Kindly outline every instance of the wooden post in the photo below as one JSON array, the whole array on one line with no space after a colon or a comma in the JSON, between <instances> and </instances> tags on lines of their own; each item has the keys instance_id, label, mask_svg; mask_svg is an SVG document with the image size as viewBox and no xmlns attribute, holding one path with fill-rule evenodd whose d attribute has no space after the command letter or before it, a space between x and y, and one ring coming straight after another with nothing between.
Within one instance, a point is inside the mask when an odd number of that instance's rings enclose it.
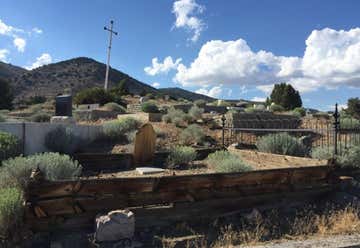
<instances>
[{"instance_id":1,"label":"wooden post","mask_svg":"<svg viewBox=\"0 0 360 248\"><path fill-rule=\"evenodd\" d=\"M152 125L149 123L145 124L144 124L136 134L134 152L134 161L136 165L138 165L151 162L153 160L155 151L156 135Z\"/></svg>"}]
</instances>

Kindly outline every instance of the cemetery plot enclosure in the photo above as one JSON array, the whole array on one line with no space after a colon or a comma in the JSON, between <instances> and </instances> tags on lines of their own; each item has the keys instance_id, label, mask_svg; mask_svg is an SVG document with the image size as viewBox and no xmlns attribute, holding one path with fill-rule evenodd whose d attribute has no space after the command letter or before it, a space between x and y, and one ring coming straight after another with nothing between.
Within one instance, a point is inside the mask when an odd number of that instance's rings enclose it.
<instances>
[{"instance_id":1,"label":"cemetery plot enclosure","mask_svg":"<svg viewBox=\"0 0 360 248\"><path fill-rule=\"evenodd\" d=\"M78 228L92 226L95 215L101 212L116 209L128 208L134 211L137 219L137 226L141 227L148 226L166 224L176 220L188 220L222 216L232 212L269 204L289 203L295 201L304 201L312 199L317 199L336 189L341 181L334 173L334 167L330 166L309 167L278 169L237 173L188 175L184 176L145 177L127 178L101 179L83 179L75 181L47 182L32 183L29 187L27 194L27 205L26 218L33 230L46 230L54 227L61 228Z\"/></svg>"}]
</instances>

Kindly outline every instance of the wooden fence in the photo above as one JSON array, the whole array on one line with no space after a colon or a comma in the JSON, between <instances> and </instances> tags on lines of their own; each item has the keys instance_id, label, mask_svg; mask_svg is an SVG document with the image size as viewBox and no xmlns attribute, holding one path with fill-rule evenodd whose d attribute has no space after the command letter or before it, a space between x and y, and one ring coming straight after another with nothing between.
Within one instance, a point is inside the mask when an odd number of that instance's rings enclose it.
<instances>
[{"instance_id":1,"label":"wooden fence","mask_svg":"<svg viewBox=\"0 0 360 248\"><path fill-rule=\"evenodd\" d=\"M294 201L304 201L323 196L337 188L339 184L339 177L334 174L334 166L309 167L278 169L237 173L184 175L180 176L140 177L104 179L83 179L75 181L47 182L32 183L27 193L27 205L26 218L31 227L35 230L48 230L55 227L70 229L79 228L93 225L96 214L111 210L128 208L135 212L137 227L167 224L172 221L180 220L182 221L221 216L232 212L269 204L277 204Z\"/></svg>"}]
</instances>

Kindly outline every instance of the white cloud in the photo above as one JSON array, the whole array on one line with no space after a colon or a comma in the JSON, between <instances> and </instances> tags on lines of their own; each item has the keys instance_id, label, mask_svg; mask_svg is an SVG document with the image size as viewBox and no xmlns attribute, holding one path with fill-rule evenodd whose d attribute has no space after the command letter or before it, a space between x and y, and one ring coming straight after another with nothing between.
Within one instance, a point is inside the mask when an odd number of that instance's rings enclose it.
<instances>
[{"instance_id":1,"label":"white cloud","mask_svg":"<svg viewBox=\"0 0 360 248\"><path fill-rule=\"evenodd\" d=\"M5 62L7 62L7 56L9 53L10 52L6 49L0 49L0 61Z\"/></svg>"},{"instance_id":2,"label":"white cloud","mask_svg":"<svg viewBox=\"0 0 360 248\"><path fill-rule=\"evenodd\" d=\"M156 57L152 59L152 66L145 67L144 70L148 75L154 76L158 74L166 74L172 69L176 69L180 62L181 62L181 58L176 59L174 62L171 56L167 56L162 63L160 62L159 64L158 59L157 57Z\"/></svg>"},{"instance_id":3,"label":"white cloud","mask_svg":"<svg viewBox=\"0 0 360 248\"><path fill-rule=\"evenodd\" d=\"M43 33L43 30L37 27L35 27L32 29L32 33L41 34Z\"/></svg>"},{"instance_id":4,"label":"white cloud","mask_svg":"<svg viewBox=\"0 0 360 248\"><path fill-rule=\"evenodd\" d=\"M178 70L173 80L185 86L200 86L201 88L214 86L220 83L224 85L237 85L249 87L255 87L267 93L271 91L274 83L285 82L289 82L297 89L302 92L314 91L322 87L333 89L341 85L360 87L360 27L346 31L342 30L338 31L328 28L320 30L315 30L310 34L305 43L306 47L303 57L295 57L277 56L270 52L262 50L258 51L253 51L243 39L231 41L213 40L204 44L200 50L197 58L187 66L180 63L177 68Z\"/></svg>"},{"instance_id":5,"label":"white cloud","mask_svg":"<svg viewBox=\"0 0 360 248\"><path fill-rule=\"evenodd\" d=\"M52 57L47 53L43 53L41 56L37 57L35 62L30 66L26 66L25 68L29 70L31 70L44 65L48 64L52 62Z\"/></svg>"},{"instance_id":6,"label":"white cloud","mask_svg":"<svg viewBox=\"0 0 360 248\"><path fill-rule=\"evenodd\" d=\"M201 88L195 91L196 93L206 95L214 98L218 98L222 95L223 91L222 89L222 85L217 85L219 86L215 86L209 89L203 88ZM229 95L229 92L228 93Z\"/></svg>"},{"instance_id":7,"label":"white cloud","mask_svg":"<svg viewBox=\"0 0 360 248\"><path fill-rule=\"evenodd\" d=\"M14 37L16 37L16 34L19 33L24 33L24 30L19 28L15 28L15 27L8 25L5 23L0 19L0 35L4 35Z\"/></svg>"},{"instance_id":8,"label":"white cloud","mask_svg":"<svg viewBox=\"0 0 360 248\"><path fill-rule=\"evenodd\" d=\"M25 51L26 41L25 39L21 38L15 38L13 41L14 46L16 47L19 52L23 52Z\"/></svg>"},{"instance_id":9,"label":"white cloud","mask_svg":"<svg viewBox=\"0 0 360 248\"><path fill-rule=\"evenodd\" d=\"M250 100L257 102L265 102L266 101L266 97L254 97Z\"/></svg>"},{"instance_id":10,"label":"white cloud","mask_svg":"<svg viewBox=\"0 0 360 248\"><path fill-rule=\"evenodd\" d=\"M151 85L156 88L160 87L160 83L156 82L155 82Z\"/></svg>"},{"instance_id":11,"label":"white cloud","mask_svg":"<svg viewBox=\"0 0 360 248\"><path fill-rule=\"evenodd\" d=\"M194 33L190 39L192 42L196 42L199 38L201 33L204 29L205 25L201 19L197 17L196 18L196 14L199 14L203 12L205 8L204 6L197 4L195 0L179 0L174 2L172 12L174 13L176 17L176 21L175 22L174 27L179 28L184 28Z\"/></svg>"}]
</instances>

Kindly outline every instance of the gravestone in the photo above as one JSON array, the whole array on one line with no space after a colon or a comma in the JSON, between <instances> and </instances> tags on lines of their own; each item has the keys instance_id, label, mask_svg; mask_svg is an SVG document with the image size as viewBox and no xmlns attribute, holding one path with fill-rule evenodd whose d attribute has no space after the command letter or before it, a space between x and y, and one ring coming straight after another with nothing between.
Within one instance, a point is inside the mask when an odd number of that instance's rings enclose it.
<instances>
[{"instance_id":1,"label":"gravestone","mask_svg":"<svg viewBox=\"0 0 360 248\"><path fill-rule=\"evenodd\" d=\"M136 134L135 140L134 155L134 161L136 165L143 165L145 164L153 161L155 151L156 135L152 125L148 123L142 126Z\"/></svg>"},{"instance_id":2,"label":"gravestone","mask_svg":"<svg viewBox=\"0 0 360 248\"><path fill-rule=\"evenodd\" d=\"M70 95L59 95L61 96L56 96L55 100L56 100L55 112L55 116L66 116L71 117L72 115L72 96Z\"/></svg>"}]
</instances>

